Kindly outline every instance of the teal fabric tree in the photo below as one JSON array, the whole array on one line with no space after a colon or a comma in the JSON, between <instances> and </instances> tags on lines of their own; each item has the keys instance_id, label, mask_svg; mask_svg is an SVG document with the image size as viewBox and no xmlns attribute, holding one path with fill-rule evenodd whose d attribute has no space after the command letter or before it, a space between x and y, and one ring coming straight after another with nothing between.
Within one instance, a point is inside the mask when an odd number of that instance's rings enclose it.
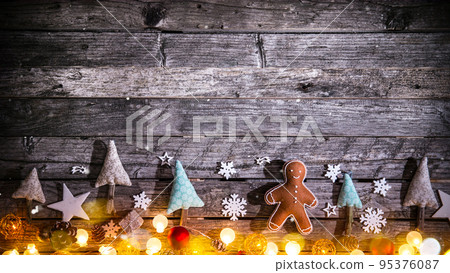
<instances>
[{"instance_id":1,"label":"teal fabric tree","mask_svg":"<svg viewBox=\"0 0 450 273\"><path fill-rule=\"evenodd\" d=\"M191 207L203 207L204 203L198 196L193 186L189 180L186 174L180 161L176 161L175 177L174 184L171 192L170 201L168 206L167 213L169 214L179 209L187 210Z\"/></svg>"},{"instance_id":2,"label":"teal fabric tree","mask_svg":"<svg viewBox=\"0 0 450 273\"><path fill-rule=\"evenodd\" d=\"M347 207L347 220L346 224L345 235L350 236L352 227L353 219L353 210L356 206L356 208L362 208L362 204L360 199L357 193L355 188L351 177L352 173L350 172L344 174L344 182L339 195L338 200L338 206L339 208L343 207Z\"/></svg>"}]
</instances>

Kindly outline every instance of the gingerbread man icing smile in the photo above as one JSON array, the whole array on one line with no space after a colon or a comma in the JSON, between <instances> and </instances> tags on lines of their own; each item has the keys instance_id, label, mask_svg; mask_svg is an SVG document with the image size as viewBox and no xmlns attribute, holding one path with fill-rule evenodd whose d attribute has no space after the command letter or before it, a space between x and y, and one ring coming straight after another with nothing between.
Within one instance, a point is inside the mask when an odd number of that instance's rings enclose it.
<instances>
[{"instance_id":1,"label":"gingerbread man icing smile","mask_svg":"<svg viewBox=\"0 0 450 273\"><path fill-rule=\"evenodd\" d=\"M305 164L298 160L294 159L285 163L283 167L283 175L286 182L269 190L265 195L265 202L270 205L278 204L278 205L269 220L268 227L270 230L275 231L279 230L287 219L291 216L294 218L297 228L300 233L305 235L312 232L313 228L309 218L305 210L305 206L312 208L316 207L318 204L318 200L310 190L304 185L304 181L307 172Z\"/></svg>"}]
</instances>

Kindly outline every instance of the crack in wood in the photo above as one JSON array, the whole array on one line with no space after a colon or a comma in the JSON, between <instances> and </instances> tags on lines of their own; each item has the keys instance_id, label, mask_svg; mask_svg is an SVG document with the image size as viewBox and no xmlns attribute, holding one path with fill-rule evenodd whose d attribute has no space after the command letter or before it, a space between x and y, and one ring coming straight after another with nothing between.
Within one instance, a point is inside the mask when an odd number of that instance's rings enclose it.
<instances>
[{"instance_id":1,"label":"crack in wood","mask_svg":"<svg viewBox=\"0 0 450 273\"><path fill-rule=\"evenodd\" d=\"M266 66L266 59L264 47L264 43L262 38L261 38L260 34L255 34L255 43L257 50L257 56L258 66L261 68L265 68Z\"/></svg>"}]
</instances>

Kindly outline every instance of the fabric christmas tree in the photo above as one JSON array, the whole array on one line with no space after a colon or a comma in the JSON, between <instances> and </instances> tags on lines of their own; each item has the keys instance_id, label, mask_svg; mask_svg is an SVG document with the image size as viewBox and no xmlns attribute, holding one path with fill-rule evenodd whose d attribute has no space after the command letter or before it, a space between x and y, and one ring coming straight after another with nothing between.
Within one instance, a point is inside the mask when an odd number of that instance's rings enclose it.
<instances>
[{"instance_id":1,"label":"fabric christmas tree","mask_svg":"<svg viewBox=\"0 0 450 273\"><path fill-rule=\"evenodd\" d=\"M26 199L27 205L27 217L29 222L31 221L31 217L32 203L33 200L37 201L41 203L45 203L46 201L41 185L36 168L34 168L21 184L19 188L13 193L12 198L19 199Z\"/></svg>"},{"instance_id":2,"label":"fabric christmas tree","mask_svg":"<svg viewBox=\"0 0 450 273\"><path fill-rule=\"evenodd\" d=\"M107 154L101 171L97 179L95 186L97 188L105 185L109 185L108 198L106 209L108 214L115 213L114 203L114 199L115 185L131 186L132 184L128 175L123 167L118 154L115 144L113 140L109 142Z\"/></svg>"},{"instance_id":3,"label":"fabric christmas tree","mask_svg":"<svg viewBox=\"0 0 450 273\"><path fill-rule=\"evenodd\" d=\"M351 176L352 175L351 171L344 174L344 182L339 195L338 200L338 204L337 204L339 208L343 207L347 207L347 218L345 231L345 235L350 236L352 228L353 218L353 212L354 208L362 208L362 204L354 186Z\"/></svg>"},{"instance_id":4,"label":"fabric christmas tree","mask_svg":"<svg viewBox=\"0 0 450 273\"><path fill-rule=\"evenodd\" d=\"M180 161L176 160L175 178L173 186L171 193L170 200L167 211L168 215L169 214L179 209L183 209L183 213L184 212L191 207L203 207L204 203L198 196L193 186L189 180L186 174ZM182 223L184 218L182 214L182 219L181 221Z\"/></svg>"},{"instance_id":5,"label":"fabric christmas tree","mask_svg":"<svg viewBox=\"0 0 450 273\"><path fill-rule=\"evenodd\" d=\"M403 206L418 206L417 223L417 229L423 231L424 223L424 219L425 207L438 208L438 204L434 193L431 185L427 163L427 157L424 157L421 161L417 170L410 184L404 201Z\"/></svg>"}]
</instances>

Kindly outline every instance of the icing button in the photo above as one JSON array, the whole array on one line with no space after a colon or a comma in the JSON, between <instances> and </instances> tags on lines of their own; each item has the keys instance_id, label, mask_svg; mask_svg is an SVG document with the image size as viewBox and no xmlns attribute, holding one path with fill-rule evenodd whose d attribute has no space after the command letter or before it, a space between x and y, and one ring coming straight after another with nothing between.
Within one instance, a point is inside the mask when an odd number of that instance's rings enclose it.
<instances>
[{"instance_id":1,"label":"icing button","mask_svg":"<svg viewBox=\"0 0 450 273\"><path fill-rule=\"evenodd\" d=\"M298 193L298 191L296 190L293 192Z\"/></svg>"},{"instance_id":2,"label":"icing button","mask_svg":"<svg viewBox=\"0 0 450 273\"><path fill-rule=\"evenodd\" d=\"M297 184L296 186L295 184L295 188L298 188Z\"/></svg>"}]
</instances>

